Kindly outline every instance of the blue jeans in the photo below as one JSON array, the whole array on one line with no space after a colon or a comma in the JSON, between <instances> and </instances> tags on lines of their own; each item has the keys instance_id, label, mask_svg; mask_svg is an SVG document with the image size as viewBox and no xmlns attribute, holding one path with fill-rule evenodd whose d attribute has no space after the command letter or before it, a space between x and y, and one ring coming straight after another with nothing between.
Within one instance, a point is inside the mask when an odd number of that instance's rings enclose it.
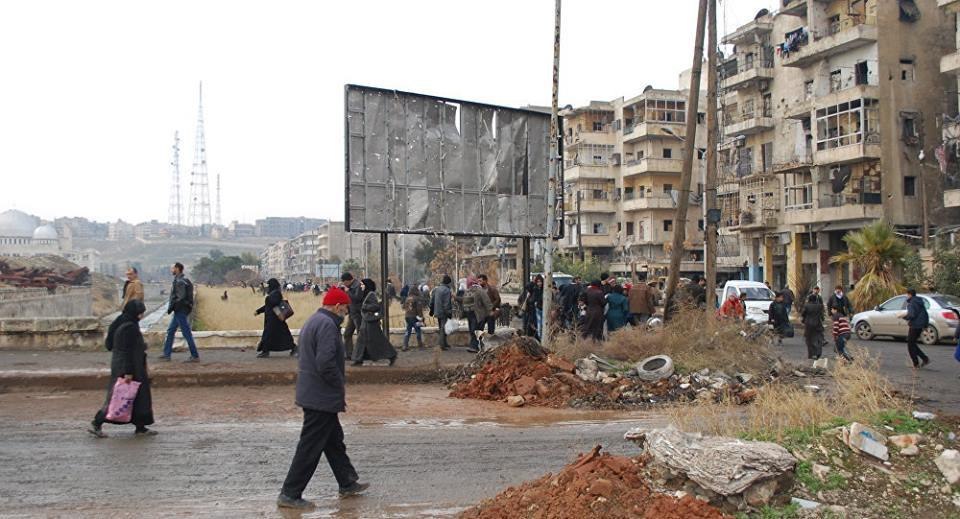
<instances>
[{"instance_id":1,"label":"blue jeans","mask_svg":"<svg viewBox=\"0 0 960 519\"><path fill-rule=\"evenodd\" d=\"M415 330L418 344L422 346L422 332L421 327L417 326L418 321L416 317L405 317L406 329L404 339L404 347L408 346L409 340L413 330Z\"/></svg>"},{"instance_id":2,"label":"blue jeans","mask_svg":"<svg viewBox=\"0 0 960 519\"><path fill-rule=\"evenodd\" d=\"M197 359L199 356L189 323L188 314L179 312L174 312L167 330L167 334L164 346L163 357L171 357L174 338L177 330L179 328L187 343L192 357Z\"/></svg>"}]
</instances>

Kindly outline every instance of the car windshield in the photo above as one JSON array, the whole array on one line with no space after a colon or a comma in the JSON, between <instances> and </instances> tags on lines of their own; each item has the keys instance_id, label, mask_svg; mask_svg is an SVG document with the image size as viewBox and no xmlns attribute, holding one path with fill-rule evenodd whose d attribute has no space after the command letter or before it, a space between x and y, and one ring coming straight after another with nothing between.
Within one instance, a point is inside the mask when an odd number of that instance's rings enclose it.
<instances>
[{"instance_id":1,"label":"car windshield","mask_svg":"<svg viewBox=\"0 0 960 519\"><path fill-rule=\"evenodd\" d=\"M955 296L947 295L940 295L932 297L932 298L940 307L945 308L956 307L960 307L960 298Z\"/></svg>"},{"instance_id":2,"label":"car windshield","mask_svg":"<svg viewBox=\"0 0 960 519\"><path fill-rule=\"evenodd\" d=\"M740 290L741 294L745 294L748 301L772 301L774 298L774 294L770 289L763 287L741 287Z\"/></svg>"}]
</instances>

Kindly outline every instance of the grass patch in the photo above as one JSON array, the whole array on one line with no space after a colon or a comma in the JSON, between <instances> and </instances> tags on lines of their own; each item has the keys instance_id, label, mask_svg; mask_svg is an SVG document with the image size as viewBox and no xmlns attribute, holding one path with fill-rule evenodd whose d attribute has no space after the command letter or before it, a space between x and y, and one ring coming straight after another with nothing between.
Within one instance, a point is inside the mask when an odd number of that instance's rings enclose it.
<instances>
[{"instance_id":1,"label":"grass patch","mask_svg":"<svg viewBox=\"0 0 960 519\"><path fill-rule=\"evenodd\" d=\"M813 462L807 461L799 461L795 470L796 480L811 493L816 493L825 490L833 490L842 488L846 485L847 481L842 475L835 471L829 472L824 480L820 480L812 471Z\"/></svg>"},{"instance_id":2,"label":"grass patch","mask_svg":"<svg viewBox=\"0 0 960 519\"><path fill-rule=\"evenodd\" d=\"M892 428L895 435L918 433L929 436L942 432L947 432L947 429L940 423L936 421L918 420L903 410L897 409L895 410L884 410L877 413L871 423L880 426L886 426Z\"/></svg>"},{"instance_id":3,"label":"grass patch","mask_svg":"<svg viewBox=\"0 0 960 519\"><path fill-rule=\"evenodd\" d=\"M789 504L781 507L774 507L767 505L761 508L757 511L749 514L745 513L738 513L736 517L739 519L794 519L799 517L800 508L798 504L794 503Z\"/></svg>"}]
</instances>

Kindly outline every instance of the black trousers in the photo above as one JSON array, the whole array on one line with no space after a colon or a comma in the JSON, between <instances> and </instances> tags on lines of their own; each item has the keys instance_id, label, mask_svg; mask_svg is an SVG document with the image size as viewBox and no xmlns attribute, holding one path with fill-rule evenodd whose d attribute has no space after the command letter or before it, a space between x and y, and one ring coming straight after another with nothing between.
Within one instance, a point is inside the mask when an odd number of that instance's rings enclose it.
<instances>
[{"instance_id":1,"label":"black trousers","mask_svg":"<svg viewBox=\"0 0 960 519\"><path fill-rule=\"evenodd\" d=\"M918 346L917 342L922 332L922 328L914 328L910 327L908 333L907 341L908 353L915 368L920 365L920 361L929 362L929 358L927 356Z\"/></svg>"},{"instance_id":2,"label":"black trousers","mask_svg":"<svg viewBox=\"0 0 960 519\"><path fill-rule=\"evenodd\" d=\"M824 328L806 328L804 335L808 354L808 358L815 358L819 359L822 355L822 348L824 340Z\"/></svg>"},{"instance_id":3,"label":"black trousers","mask_svg":"<svg viewBox=\"0 0 960 519\"><path fill-rule=\"evenodd\" d=\"M448 318L437 317L438 325L439 344L442 349L450 348L447 341L447 337L445 327Z\"/></svg>"},{"instance_id":4,"label":"black trousers","mask_svg":"<svg viewBox=\"0 0 960 519\"><path fill-rule=\"evenodd\" d=\"M466 315L468 323L468 330L470 337L469 345L473 347L479 347L479 341L476 336L475 332L481 329L483 323L479 323L477 319L476 313L472 311L467 311Z\"/></svg>"},{"instance_id":5,"label":"black trousers","mask_svg":"<svg viewBox=\"0 0 960 519\"><path fill-rule=\"evenodd\" d=\"M339 421L338 414L307 409L303 409L304 421L297 449L282 488L282 494L291 498L301 498L304 490L314 475L322 455L326 455L327 460L341 489L348 487L359 479L357 474L346 452L343 430Z\"/></svg>"},{"instance_id":6,"label":"black trousers","mask_svg":"<svg viewBox=\"0 0 960 519\"><path fill-rule=\"evenodd\" d=\"M346 359L350 359L352 358L354 343L354 335L359 331L359 324L362 318L360 314L355 315L351 314L348 323L343 332L345 349L346 355Z\"/></svg>"},{"instance_id":7,"label":"black trousers","mask_svg":"<svg viewBox=\"0 0 960 519\"><path fill-rule=\"evenodd\" d=\"M488 334L492 335L495 334L497 322L497 316L491 315L486 318L485 322L487 329ZM481 330L482 328L484 326L481 326Z\"/></svg>"}]
</instances>

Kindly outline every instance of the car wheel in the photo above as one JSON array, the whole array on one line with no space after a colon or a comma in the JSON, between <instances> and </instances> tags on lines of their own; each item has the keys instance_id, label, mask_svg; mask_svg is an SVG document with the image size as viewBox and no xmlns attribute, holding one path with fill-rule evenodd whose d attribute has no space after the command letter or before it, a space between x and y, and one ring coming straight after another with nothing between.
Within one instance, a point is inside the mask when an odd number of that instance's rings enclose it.
<instances>
[{"instance_id":1,"label":"car wheel","mask_svg":"<svg viewBox=\"0 0 960 519\"><path fill-rule=\"evenodd\" d=\"M855 329L857 337L861 340L869 341L873 339L874 335L870 326L868 322L862 321L856 325Z\"/></svg>"},{"instance_id":2,"label":"car wheel","mask_svg":"<svg viewBox=\"0 0 960 519\"><path fill-rule=\"evenodd\" d=\"M929 346L937 344L939 340L938 332L937 332L936 328L931 325L927 325L922 331L920 336L920 340L922 344Z\"/></svg>"}]
</instances>

